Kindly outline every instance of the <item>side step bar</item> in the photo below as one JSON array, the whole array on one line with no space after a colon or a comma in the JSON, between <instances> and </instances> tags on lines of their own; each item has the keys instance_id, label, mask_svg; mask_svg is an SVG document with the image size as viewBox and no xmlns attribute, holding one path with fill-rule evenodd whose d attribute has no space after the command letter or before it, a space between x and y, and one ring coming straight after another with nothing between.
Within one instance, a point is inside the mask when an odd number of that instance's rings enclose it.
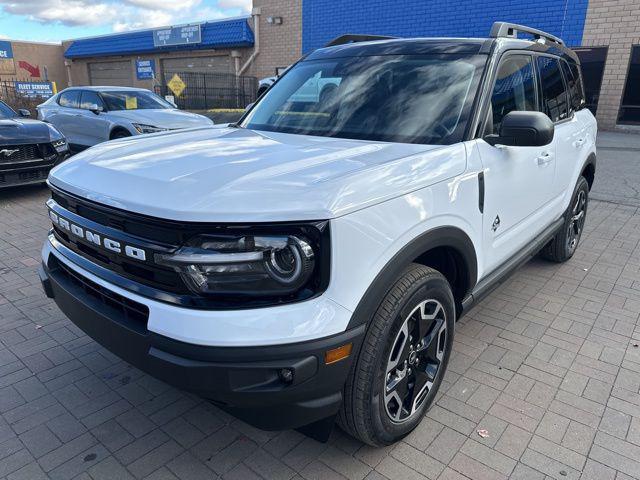
<instances>
[{"instance_id":1,"label":"side step bar","mask_svg":"<svg viewBox=\"0 0 640 480\"><path fill-rule=\"evenodd\" d=\"M462 302L462 309L460 317L469 311L476 304L509 278L517 269L526 263L532 258L554 237L565 221L564 214L541 233L536 240L532 242L529 246L508 260L497 268L475 286L471 293L466 296Z\"/></svg>"}]
</instances>

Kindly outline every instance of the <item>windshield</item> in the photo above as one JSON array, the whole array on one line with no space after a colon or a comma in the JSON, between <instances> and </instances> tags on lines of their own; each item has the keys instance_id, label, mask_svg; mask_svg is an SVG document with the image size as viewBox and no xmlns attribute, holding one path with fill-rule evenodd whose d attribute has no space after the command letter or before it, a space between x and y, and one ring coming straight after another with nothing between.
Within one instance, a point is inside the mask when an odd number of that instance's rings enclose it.
<instances>
[{"instance_id":1,"label":"windshield","mask_svg":"<svg viewBox=\"0 0 640 480\"><path fill-rule=\"evenodd\" d=\"M304 61L296 65L281 78L243 119L241 126L252 129L299 134L408 143L449 144L462 141L471 105L478 86L480 73L486 61L486 56L434 55L385 55L378 56L335 58Z\"/></svg>"},{"instance_id":2,"label":"windshield","mask_svg":"<svg viewBox=\"0 0 640 480\"><path fill-rule=\"evenodd\" d=\"M100 93L106 105L107 110L111 111L126 110L155 109L170 109L175 107L160 97L150 92L140 91L111 91Z\"/></svg>"},{"instance_id":3,"label":"windshield","mask_svg":"<svg viewBox=\"0 0 640 480\"><path fill-rule=\"evenodd\" d=\"M0 119L9 119L17 117L17 116L16 112L3 102L0 101Z\"/></svg>"}]
</instances>

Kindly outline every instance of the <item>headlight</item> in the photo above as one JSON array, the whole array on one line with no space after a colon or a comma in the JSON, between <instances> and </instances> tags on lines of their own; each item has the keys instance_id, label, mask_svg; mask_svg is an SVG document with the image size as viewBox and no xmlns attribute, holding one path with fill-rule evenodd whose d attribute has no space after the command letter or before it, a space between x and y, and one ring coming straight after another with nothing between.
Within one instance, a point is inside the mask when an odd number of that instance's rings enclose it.
<instances>
[{"instance_id":1,"label":"headlight","mask_svg":"<svg viewBox=\"0 0 640 480\"><path fill-rule=\"evenodd\" d=\"M155 127L155 126L143 124L138 124L134 123L133 125L136 130L141 134L144 134L161 132L170 130L171 129L165 128Z\"/></svg>"},{"instance_id":2,"label":"headlight","mask_svg":"<svg viewBox=\"0 0 640 480\"><path fill-rule=\"evenodd\" d=\"M54 125L47 123L49 129L50 139L52 145L59 154L68 150L68 146L67 142L65 138L62 134Z\"/></svg>"},{"instance_id":3,"label":"headlight","mask_svg":"<svg viewBox=\"0 0 640 480\"><path fill-rule=\"evenodd\" d=\"M191 290L200 295L229 294L260 296L289 295L306 288L315 289L311 285L318 270L313 241L301 235L265 235L228 236L224 235L207 235L197 236L172 254L156 254L155 259L156 263L168 266L178 272Z\"/></svg>"},{"instance_id":4,"label":"headlight","mask_svg":"<svg viewBox=\"0 0 640 480\"><path fill-rule=\"evenodd\" d=\"M69 147L67 142L66 139L62 138L63 139L56 140L52 142L52 145L58 153L62 153L67 151Z\"/></svg>"},{"instance_id":5,"label":"headlight","mask_svg":"<svg viewBox=\"0 0 640 480\"><path fill-rule=\"evenodd\" d=\"M153 255L154 263L179 273L182 283L197 297L193 300L201 304L210 302L220 308L276 305L308 299L325 291L329 284L331 257L329 221L324 221L301 223L216 226L207 226L206 233L195 232L190 236L186 236L182 246L170 252L157 252Z\"/></svg>"}]
</instances>

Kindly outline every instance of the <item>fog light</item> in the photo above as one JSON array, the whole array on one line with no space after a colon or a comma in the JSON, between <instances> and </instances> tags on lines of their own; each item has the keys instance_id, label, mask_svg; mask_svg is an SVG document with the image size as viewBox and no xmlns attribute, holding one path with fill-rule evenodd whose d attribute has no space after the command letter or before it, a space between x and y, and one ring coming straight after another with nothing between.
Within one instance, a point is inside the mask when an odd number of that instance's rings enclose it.
<instances>
[{"instance_id":1,"label":"fog light","mask_svg":"<svg viewBox=\"0 0 640 480\"><path fill-rule=\"evenodd\" d=\"M294 374L292 370L288 368L284 368L279 371L279 377L282 382L287 383L292 383L294 378Z\"/></svg>"},{"instance_id":2,"label":"fog light","mask_svg":"<svg viewBox=\"0 0 640 480\"><path fill-rule=\"evenodd\" d=\"M339 347L325 352L325 364L329 365L330 364L337 362L346 358L349 356L352 350L352 343L350 343Z\"/></svg>"}]
</instances>

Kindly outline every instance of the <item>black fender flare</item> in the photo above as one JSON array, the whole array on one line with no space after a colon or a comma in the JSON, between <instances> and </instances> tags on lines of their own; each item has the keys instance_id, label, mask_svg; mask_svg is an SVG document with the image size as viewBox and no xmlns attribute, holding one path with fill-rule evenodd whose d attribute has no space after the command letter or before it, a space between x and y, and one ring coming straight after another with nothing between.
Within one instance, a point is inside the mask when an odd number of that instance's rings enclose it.
<instances>
[{"instance_id":1,"label":"black fender flare","mask_svg":"<svg viewBox=\"0 0 640 480\"><path fill-rule=\"evenodd\" d=\"M459 228L450 226L434 228L418 236L396 253L379 273L363 295L353 313L347 329L355 328L370 321L381 302L407 266L424 253L438 247L451 247L459 254L466 265L466 277L467 293L471 291L477 282L477 260L476 251L473 243L467 234Z\"/></svg>"},{"instance_id":2,"label":"black fender flare","mask_svg":"<svg viewBox=\"0 0 640 480\"><path fill-rule=\"evenodd\" d=\"M580 170L580 176L589 166L593 166L594 174L597 168L597 159L596 154L592 152L587 158ZM591 184L590 187L591 189Z\"/></svg>"}]
</instances>

